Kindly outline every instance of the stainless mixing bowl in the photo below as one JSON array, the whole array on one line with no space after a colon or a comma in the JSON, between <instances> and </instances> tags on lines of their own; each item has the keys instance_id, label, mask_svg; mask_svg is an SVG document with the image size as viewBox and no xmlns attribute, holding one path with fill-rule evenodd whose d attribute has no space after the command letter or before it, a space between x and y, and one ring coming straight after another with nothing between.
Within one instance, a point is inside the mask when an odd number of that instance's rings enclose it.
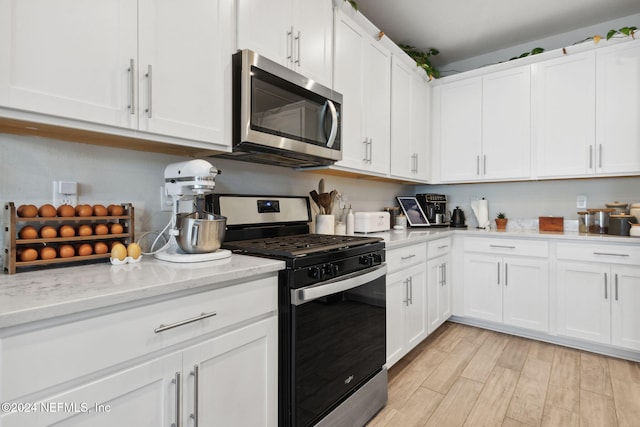
<instances>
[{"instance_id":1,"label":"stainless mixing bowl","mask_svg":"<svg viewBox=\"0 0 640 427\"><path fill-rule=\"evenodd\" d=\"M186 253L192 254L213 252L220 248L224 240L226 229L226 217L206 212L200 215L197 211L189 214L179 214L176 220L176 225L179 230L179 235L175 237L179 247Z\"/></svg>"}]
</instances>

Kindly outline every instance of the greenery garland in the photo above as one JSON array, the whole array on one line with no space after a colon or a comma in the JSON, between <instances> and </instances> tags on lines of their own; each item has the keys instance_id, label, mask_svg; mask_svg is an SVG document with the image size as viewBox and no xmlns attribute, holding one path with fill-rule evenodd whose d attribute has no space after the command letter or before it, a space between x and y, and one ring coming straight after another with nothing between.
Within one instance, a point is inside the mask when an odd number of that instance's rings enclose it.
<instances>
[{"instance_id":1,"label":"greenery garland","mask_svg":"<svg viewBox=\"0 0 640 427\"><path fill-rule=\"evenodd\" d=\"M440 71L432 65L430 58L432 56L438 55L439 51L434 48L430 48L426 51L421 51L417 50L414 46L399 44L399 47L413 59L415 60L417 65L425 70L430 79L436 78L440 78Z\"/></svg>"}]
</instances>

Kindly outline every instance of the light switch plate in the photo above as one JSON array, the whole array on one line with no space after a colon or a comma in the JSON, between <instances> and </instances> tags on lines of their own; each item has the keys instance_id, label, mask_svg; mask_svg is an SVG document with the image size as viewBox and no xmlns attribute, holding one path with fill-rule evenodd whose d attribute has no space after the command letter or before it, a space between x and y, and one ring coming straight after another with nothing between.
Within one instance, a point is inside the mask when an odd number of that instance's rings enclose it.
<instances>
[{"instance_id":1,"label":"light switch plate","mask_svg":"<svg viewBox=\"0 0 640 427\"><path fill-rule=\"evenodd\" d=\"M76 206L78 202L78 183L71 181L53 181L53 204L56 208L61 205L66 204L73 206Z\"/></svg>"},{"instance_id":2,"label":"light switch plate","mask_svg":"<svg viewBox=\"0 0 640 427\"><path fill-rule=\"evenodd\" d=\"M577 203L576 205L578 209L586 209L587 207L587 197L584 195L578 195L577 198Z\"/></svg>"}]
</instances>

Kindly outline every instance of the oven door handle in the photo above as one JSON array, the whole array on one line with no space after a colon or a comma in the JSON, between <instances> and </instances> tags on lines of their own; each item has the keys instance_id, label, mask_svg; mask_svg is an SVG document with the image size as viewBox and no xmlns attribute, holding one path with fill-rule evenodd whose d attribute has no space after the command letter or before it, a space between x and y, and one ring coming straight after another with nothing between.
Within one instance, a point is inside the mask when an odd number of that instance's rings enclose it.
<instances>
[{"instance_id":1,"label":"oven door handle","mask_svg":"<svg viewBox=\"0 0 640 427\"><path fill-rule=\"evenodd\" d=\"M316 299L326 296L358 287L375 280L383 276L387 273L387 264L380 264L380 265L353 273L348 275L303 288L290 291L292 304L297 306Z\"/></svg>"}]
</instances>

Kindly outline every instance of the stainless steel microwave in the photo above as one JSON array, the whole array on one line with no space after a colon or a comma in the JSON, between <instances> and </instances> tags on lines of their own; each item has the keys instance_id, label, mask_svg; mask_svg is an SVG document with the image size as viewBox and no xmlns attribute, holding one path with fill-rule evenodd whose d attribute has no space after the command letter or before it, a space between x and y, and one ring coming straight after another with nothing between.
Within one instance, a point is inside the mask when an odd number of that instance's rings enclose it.
<instances>
[{"instance_id":1,"label":"stainless steel microwave","mask_svg":"<svg viewBox=\"0 0 640 427\"><path fill-rule=\"evenodd\" d=\"M224 156L236 159L298 168L329 165L341 159L341 113L342 95L279 64L249 50L242 50L233 55L233 151Z\"/></svg>"}]
</instances>

